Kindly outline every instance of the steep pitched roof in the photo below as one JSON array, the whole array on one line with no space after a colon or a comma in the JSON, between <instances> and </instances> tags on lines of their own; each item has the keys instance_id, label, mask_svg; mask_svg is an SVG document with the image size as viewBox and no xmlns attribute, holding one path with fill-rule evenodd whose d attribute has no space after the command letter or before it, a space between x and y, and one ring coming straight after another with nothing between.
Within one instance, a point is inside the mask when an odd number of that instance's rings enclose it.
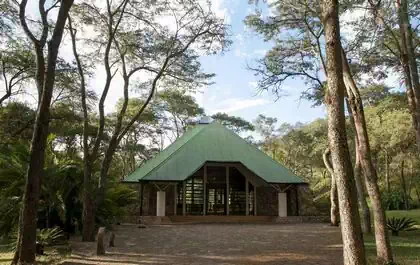
<instances>
[{"instance_id":1,"label":"steep pitched roof","mask_svg":"<svg viewBox=\"0 0 420 265\"><path fill-rule=\"evenodd\" d=\"M189 130L181 137L161 152L155 157L147 162L125 178L124 182L137 182L141 180L170 181L181 181L186 179L203 166L205 162L240 162L251 171L269 183L304 183L302 180L290 171L255 147L251 145L232 131L217 123L210 124L200 124Z\"/></svg>"}]
</instances>

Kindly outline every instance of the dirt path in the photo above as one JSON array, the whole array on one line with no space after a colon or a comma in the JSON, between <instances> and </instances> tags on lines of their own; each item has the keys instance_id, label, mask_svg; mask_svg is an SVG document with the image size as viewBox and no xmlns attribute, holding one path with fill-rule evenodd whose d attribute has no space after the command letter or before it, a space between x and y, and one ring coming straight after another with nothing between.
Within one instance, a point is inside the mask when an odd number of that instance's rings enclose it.
<instances>
[{"instance_id":1,"label":"dirt path","mask_svg":"<svg viewBox=\"0 0 420 265\"><path fill-rule=\"evenodd\" d=\"M199 265L210 264L264 264L289 265L293 264L302 265L310 264L317 265L342 265L342 253L340 232L338 228L331 227L326 224L269 225L257 224L201 224L199 225L178 225L152 226L142 230L133 225L123 225L117 227L116 236L116 247L107 249L107 255L102 257L93 256L94 248L94 243L72 242L73 252L70 259L63 263L67 265L90 264L122 264L129 265L152 264L195 264Z\"/></svg>"}]
</instances>

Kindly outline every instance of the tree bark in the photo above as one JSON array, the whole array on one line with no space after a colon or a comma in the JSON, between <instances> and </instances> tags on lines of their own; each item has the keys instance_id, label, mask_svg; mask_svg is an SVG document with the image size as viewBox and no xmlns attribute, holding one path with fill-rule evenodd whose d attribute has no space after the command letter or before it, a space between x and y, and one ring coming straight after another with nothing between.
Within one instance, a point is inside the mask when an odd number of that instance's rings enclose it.
<instances>
[{"instance_id":1,"label":"tree bark","mask_svg":"<svg viewBox=\"0 0 420 265\"><path fill-rule=\"evenodd\" d=\"M356 152L356 159L354 169L354 174L355 182L357 190L358 198L359 205L362 216L361 217L361 225L363 233L371 233L371 221L370 210L367 203L364 190L364 183L362 175L362 171L360 159L357 150Z\"/></svg>"},{"instance_id":2,"label":"tree bark","mask_svg":"<svg viewBox=\"0 0 420 265\"><path fill-rule=\"evenodd\" d=\"M92 196L92 186L91 155L89 151L88 133L89 127L89 120L86 96L86 84L84 74L84 69L77 51L76 35L76 31L73 26L71 17L69 15L69 29L72 42L72 48L76 63L80 80L80 86L81 102L83 114L83 171L84 175L83 186L83 191L82 195L83 201L82 224L83 222L82 240L91 242L95 240L95 211L94 202Z\"/></svg>"},{"instance_id":3,"label":"tree bark","mask_svg":"<svg viewBox=\"0 0 420 265\"><path fill-rule=\"evenodd\" d=\"M364 183L361 166L360 157L358 150L359 141L358 140L357 133L355 136L355 157L354 176L357 192L358 199L358 203L360 210L362 214L361 219L361 225L363 233L371 233L371 223L370 210L367 203L365 193L364 187ZM353 128L355 128L355 124L353 114L349 101L346 98L346 103L350 118L350 122Z\"/></svg>"},{"instance_id":4,"label":"tree bark","mask_svg":"<svg viewBox=\"0 0 420 265\"><path fill-rule=\"evenodd\" d=\"M334 176L334 172L330 159L330 151L327 147L323 155L323 159L325 166L327 169L331 177L330 198L330 222L332 226L339 226L339 208L338 195L336 181Z\"/></svg>"},{"instance_id":5,"label":"tree bark","mask_svg":"<svg viewBox=\"0 0 420 265\"><path fill-rule=\"evenodd\" d=\"M389 155L387 150L385 150L385 175L386 185L387 193L389 194L391 190L390 187L390 183L389 166Z\"/></svg>"},{"instance_id":6,"label":"tree bark","mask_svg":"<svg viewBox=\"0 0 420 265\"><path fill-rule=\"evenodd\" d=\"M385 212L383 208L380 193L379 186L377 182L377 173L372 161L369 141L364 112L363 105L358 88L352 76L345 52L341 49L342 62L343 66L343 74L345 86L347 90L348 101L353 115L358 143L357 153L358 153L365 178L367 190L371 201L374 214L375 235L377 254L377 260L378 264L388 264L393 262L392 251L389 239L386 223Z\"/></svg>"},{"instance_id":7,"label":"tree bark","mask_svg":"<svg viewBox=\"0 0 420 265\"><path fill-rule=\"evenodd\" d=\"M340 213L340 220L342 233L344 265L365 265L366 261L365 252L360 224L360 219L357 204L357 196L353 173L347 141L347 137L345 128L344 95L345 86L342 77L341 49L338 10L338 0L323 0L321 3L321 16L325 31L328 91L327 92L326 101L328 108L328 132L329 146L331 151L333 168L337 183Z\"/></svg>"},{"instance_id":8,"label":"tree bark","mask_svg":"<svg viewBox=\"0 0 420 265\"><path fill-rule=\"evenodd\" d=\"M400 174L401 180L401 187L403 195L404 205L405 210L407 210L409 209L408 200L407 189L405 177L404 170L405 165L405 161L403 159L401 162L401 176Z\"/></svg>"},{"instance_id":9,"label":"tree bark","mask_svg":"<svg viewBox=\"0 0 420 265\"><path fill-rule=\"evenodd\" d=\"M411 26L409 21L407 4L407 0L396 0L396 4L398 16L398 21L400 33L400 62L403 68L405 79L406 92L410 111L412 116L413 126L415 130L417 147L420 152L420 91L419 78L416 59L412 37L412 33Z\"/></svg>"},{"instance_id":10,"label":"tree bark","mask_svg":"<svg viewBox=\"0 0 420 265\"><path fill-rule=\"evenodd\" d=\"M26 182L24 191L21 224L21 239L17 248L19 252L19 264L35 264L36 242L37 216L38 203L40 194L41 176L44 164L45 156L45 151L49 128L50 106L54 86L56 63L59 49L68 13L73 3L73 0L61 1L61 5L57 17L57 19L51 39L48 43L48 57L46 73L42 74L42 78L37 79L37 86L42 87L42 95L37 110L33 134L31 142L31 148L28 169L26 175ZM34 44L34 50L37 51L39 43L43 41L36 40L26 25L25 10L27 1L23 0L20 9L21 23L23 28L26 27L25 31ZM45 63L37 62L38 73ZM47 27L44 22L44 28Z\"/></svg>"}]
</instances>

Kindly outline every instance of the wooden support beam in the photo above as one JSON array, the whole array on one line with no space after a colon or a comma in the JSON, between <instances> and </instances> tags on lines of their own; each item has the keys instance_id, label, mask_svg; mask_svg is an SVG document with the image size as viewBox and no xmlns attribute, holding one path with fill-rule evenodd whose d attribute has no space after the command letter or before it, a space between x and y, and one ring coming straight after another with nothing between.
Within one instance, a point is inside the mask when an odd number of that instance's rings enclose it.
<instances>
[{"instance_id":1,"label":"wooden support beam","mask_svg":"<svg viewBox=\"0 0 420 265\"><path fill-rule=\"evenodd\" d=\"M177 197L177 189L178 185L179 184L175 183L174 188L174 216L178 215L177 214L177 204L178 206Z\"/></svg>"},{"instance_id":2,"label":"wooden support beam","mask_svg":"<svg viewBox=\"0 0 420 265\"><path fill-rule=\"evenodd\" d=\"M298 193L299 189L298 191L298 186L295 186L295 192L296 208L296 215L299 216L299 198Z\"/></svg>"},{"instance_id":3,"label":"wooden support beam","mask_svg":"<svg viewBox=\"0 0 420 265\"><path fill-rule=\"evenodd\" d=\"M183 208L183 216L187 215L186 214L186 182L184 179L183 183L183 187L182 191L183 193L182 195L183 199L182 201L183 205L182 210Z\"/></svg>"},{"instance_id":4,"label":"wooden support beam","mask_svg":"<svg viewBox=\"0 0 420 265\"><path fill-rule=\"evenodd\" d=\"M244 215L248 216L249 214L249 183L246 177L245 179L245 188L246 204L246 214Z\"/></svg>"},{"instance_id":5,"label":"wooden support beam","mask_svg":"<svg viewBox=\"0 0 420 265\"><path fill-rule=\"evenodd\" d=\"M226 215L229 215L229 199L230 195L229 192L230 194L229 181L229 168L231 167L227 166L226 167L226 202L225 200L226 208Z\"/></svg>"},{"instance_id":6,"label":"wooden support beam","mask_svg":"<svg viewBox=\"0 0 420 265\"><path fill-rule=\"evenodd\" d=\"M257 190L255 184L254 187L254 215L257 216Z\"/></svg>"},{"instance_id":7,"label":"wooden support beam","mask_svg":"<svg viewBox=\"0 0 420 265\"><path fill-rule=\"evenodd\" d=\"M143 213L143 206L144 190L144 183L139 182L140 188L139 186L140 190L139 193L140 205L139 209L140 219L141 224L143 219L143 217L142 219Z\"/></svg>"},{"instance_id":8,"label":"wooden support beam","mask_svg":"<svg viewBox=\"0 0 420 265\"><path fill-rule=\"evenodd\" d=\"M206 215L207 207L207 193L206 195L207 189L206 190L207 180L207 167L205 164L204 168L203 185L203 215Z\"/></svg>"}]
</instances>

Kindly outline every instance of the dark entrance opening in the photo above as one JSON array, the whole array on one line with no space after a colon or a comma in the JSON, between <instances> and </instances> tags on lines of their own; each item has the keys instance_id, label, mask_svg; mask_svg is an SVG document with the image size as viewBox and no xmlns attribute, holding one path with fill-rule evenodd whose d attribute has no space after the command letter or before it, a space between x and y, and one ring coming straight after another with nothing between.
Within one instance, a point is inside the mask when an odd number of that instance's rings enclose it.
<instances>
[{"instance_id":1,"label":"dark entrance opening","mask_svg":"<svg viewBox=\"0 0 420 265\"><path fill-rule=\"evenodd\" d=\"M204 186L204 167L197 171L195 175L185 181L185 208L186 215L202 215L205 208L205 215L236 215L245 216L247 212L247 201L248 203L248 215L255 215L255 200L254 187L238 169L233 166L229 166L229 171L227 175L227 166L207 166L207 182ZM182 214L183 204L183 186L178 184L177 199L177 212ZM248 193L248 201L246 197ZM203 206L205 202L206 207ZM204 188L206 189L204 193Z\"/></svg>"}]
</instances>

